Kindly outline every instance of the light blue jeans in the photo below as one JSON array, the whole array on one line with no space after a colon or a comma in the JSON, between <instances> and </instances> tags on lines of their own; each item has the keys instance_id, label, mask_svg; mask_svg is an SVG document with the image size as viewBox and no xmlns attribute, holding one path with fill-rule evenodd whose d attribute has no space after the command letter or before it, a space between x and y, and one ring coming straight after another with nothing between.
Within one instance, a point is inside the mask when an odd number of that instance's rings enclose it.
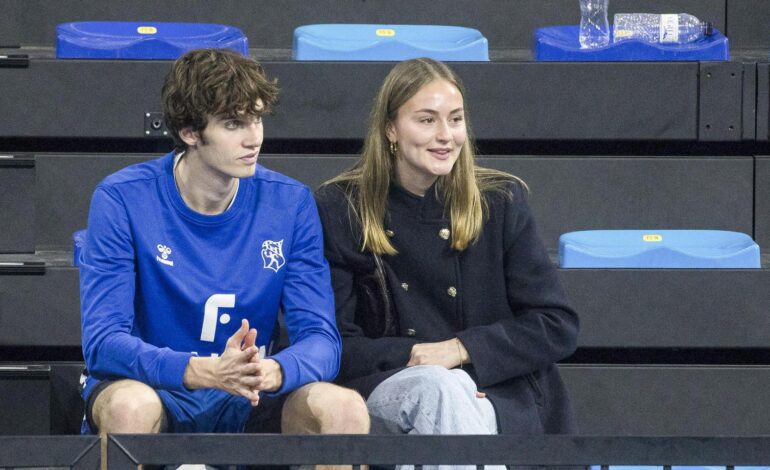
<instances>
[{"instance_id":1,"label":"light blue jeans","mask_svg":"<svg viewBox=\"0 0 770 470\"><path fill-rule=\"evenodd\" d=\"M495 411L491 402L486 398L476 398L477 387L471 377L461 369L448 370L442 366L412 366L390 377L377 386L366 401L371 419L371 434L458 434L481 435L498 433ZM475 470L475 466L426 466L422 470ZM506 468L503 466L486 466L486 470ZM411 470L413 465L397 467L402 470Z\"/></svg>"}]
</instances>

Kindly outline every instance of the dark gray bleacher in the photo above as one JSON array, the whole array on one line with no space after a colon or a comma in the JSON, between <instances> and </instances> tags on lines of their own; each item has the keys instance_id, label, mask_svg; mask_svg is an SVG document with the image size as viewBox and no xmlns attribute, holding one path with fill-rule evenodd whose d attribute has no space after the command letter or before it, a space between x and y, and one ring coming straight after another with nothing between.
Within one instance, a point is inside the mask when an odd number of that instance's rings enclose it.
<instances>
[{"instance_id":1,"label":"dark gray bleacher","mask_svg":"<svg viewBox=\"0 0 770 470\"><path fill-rule=\"evenodd\" d=\"M501 62L488 64L457 64L453 67L468 85L468 105L476 137L481 141L542 142L541 152L548 153L547 142L568 140L587 141L738 142L755 140L756 63L557 63ZM144 132L151 131L144 115L159 111L160 88L169 64L162 61L127 61L123 62L39 59L31 61L28 68L0 68L0 76L5 92L0 97L0 105L9 118L0 123L0 139L67 138L94 139L153 139ZM370 103L381 80L392 65L385 63L264 62L267 73L278 78L282 91L281 105L266 123L266 138L292 140L360 139L364 132ZM55 104L55 114L25 111L46 109Z\"/></svg>"},{"instance_id":2,"label":"dark gray bleacher","mask_svg":"<svg viewBox=\"0 0 770 470\"><path fill-rule=\"evenodd\" d=\"M85 226L90 193L101 178L128 164L152 158L171 145L148 126L146 114L159 111L159 90L169 62L53 61L53 28L56 23L84 19L124 19L221 22L240 26L251 40L252 55L263 60L268 73L278 78L284 94L275 115L267 119L262 163L314 186L351 165L361 140L371 99L391 63L294 63L288 60L294 26L325 21L459 23L481 29L491 41L493 63L453 65L467 85L470 116L480 148L487 149L481 164L513 172L528 181L542 236L555 260L558 236L566 231L594 228L708 228L740 231L752 235L763 249L770 246L770 66L769 9L764 0L613 0L611 10L685 11L710 20L730 35L735 61L724 63L536 63L528 61L532 27L577 22L577 0L530 1L460 0L370 2L286 0L279 9L269 0L237 0L209 5L205 10L185 7L186 2L6 1L0 19L0 53L11 51L30 54L28 67L0 68L0 110L0 153L17 157L0 159L0 263L38 262L43 265L0 266L0 362L45 367L26 370L6 370L0 377L0 395L21 398L0 404L0 434L18 433L17 421L33 416L28 433L75 433L78 416L79 305L76 270L71 267L71 232ZM583 323L579 353L560 367L571 391L583 434L756 435L770 433L770 421L764 393L770 383L770 276L766 260L761 270L561 270L562 279Z\"/></svg>"},{"instance_id":3,"label":"dark gray bleacher","mask_svg":"<svg viewBox=\"0 0 770 470\"><path fill-rule=\"evenodd\" d=\"M770 246L770 214L770 183L770 156L757 156L755 160L755 170L756 174L755 185L755 212L758 216L755 225L755 235L757 243L761 246ZM767 99L770 103L770 98Z\"/></svg>"},{"instance_id":4,"label":"dark gray bleacher","mask_svg":"<svg viewBox=\"0 0 770 470\"><path fill-rule=\"evenodd\" d=\"M560 233L599 227L626 229L661 226L676 228L733 230L751 234L755 223L754 199L755 159L749 156L707 157L530 155L526 156L483 156L478 160L482 165L510 172L523 178L530 185L532 201L542 236L550 252L555 255ZM31 253L35 251L71 251L71 233L86 226L88 206L93 189L103 177L125 166L151 158L158 155L76 154L39 154L32 159L22 158L27 165L0 166L0 177L14 184L2 200L11 215L17 210L19 223L9 225L0 235L2 253ZM355 155L267 155L260 156L260 164L291 176L314 188L355 163ZM767 160L757 159L757 178L763 177L760 171ZM758 224L765 223L762 211L757 211ZM757 190L766 192L766 186L758 185Z\"/></svg>"}]
</instances>

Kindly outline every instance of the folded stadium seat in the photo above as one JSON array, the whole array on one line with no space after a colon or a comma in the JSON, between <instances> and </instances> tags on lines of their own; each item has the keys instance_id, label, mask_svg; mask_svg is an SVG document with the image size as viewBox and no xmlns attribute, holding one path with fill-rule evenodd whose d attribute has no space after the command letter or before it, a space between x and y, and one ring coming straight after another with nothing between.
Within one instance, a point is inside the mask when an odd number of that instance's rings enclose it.
<instances>
[{"instance_id":1,"label":"folded stadium seat","mask_svg":"<svg viewBox=\"0 0 770 470\"><path fill-rule=\"evenodd\" d=\"M189 50L200 48L227 48L232 49L244 55L248 55L248 40L238 28L223 25L199 23L127 22L74 22L57 25L57 38L56 57L62 59L175 59Z\"/></svg>"},{"instance_id":2,"label":"folded stadium seat","mask_svg":"<svg viewBox=\"0 0 770 470\"><path fill-rule=\"evenodd\" d=\"M672 466L670 470L726 470L726 466ZM748 466L735 466L733 470L770 470L770 467Z\"/></svg>"},{"instance_id":3,"label":"folded stadium seat","mask_svg":"<svg viewBox=\"0 0 770 470\"><path fill-rule=\"evenodd\" d=\"M670 470L726 470L726 466L672 466ZM755 466L750 468L756 468ZM740 467L735 467L738 468Z\"/></svg>"},{"instance_id":4,"label":"folded stadium seat","mask_svg":"<svg viewBox=\"0 0 770 470\"><path fill-rule=\"evenodd\" d=\"M73 233L73 267L80 267L80 261L82 254L82 250L85 245L87 230L83 229L85 230L80 230Z\"/></svg>"},{"instance_id":5,"label":"folded stadium seat","mask_svg":"<svg viewBox=\"0 0 770 470\"><path fill-rule=\"evenodd\" d=\"M593 230L566 233L561 236L559 242L559 258L560 266L566 268L760 268L760 247L747 235L737 232L710 230Z\"/></svg>"},{"instance_id":6,"label":"folded stadium seat","mask_svg":"<svg viewBox=\"0 0 770 470\"><path fill-rule=\"evenodd\" d=\"M610 465L607 470L663 470L664 466L616 466ZM726 466L672 466L670 470L726 470ZM770 467L757 467L735 466L734 470L770 470ZM601 470L601 466L596 465L592 465L589 470Z\"/></svg>"},{"instance_id":7,"label":"folded stadium seat","mask_svg":"<svg viewBox=\"0 0 770 470\"><path fill-rule=\"evenodd\" d=\"M581 48L579 41L579 26L566 25L568 26L554 26L535 29L535 35L533 56L536 61L694 61L730 61L729 40L715 28L712 35L687 44L652 44L644 41L632 39L619 42L611 42L606 46L594 48Z\"/></svg>"},{"instance_id":8,"label":"folded stadium seat","mask_svg":"<svg viewBox=\"0 0 770 470\"><path fill-rule=\"evenodd\" d=\"M664 470L664 466L643 466L623 465L621 466L611 465L607 467L610 470ZM602 470L602 466L597 465L590 466L590 470Z\"/></svg>"},{"instance_id":9,"label":"folded stadium seat","mask_svg":"<svg viewBox=\"0 0 770 470\"><path fill-rule=\"evenodd\" d=\"M388 25L366 24L318 24L298 27L294 30L293 51L293 59L300 61L398 61L420 57L427 57L444 61L489 61L487 39L477 30L463 27L430 25Z\"/></svg>"}]
</instances>

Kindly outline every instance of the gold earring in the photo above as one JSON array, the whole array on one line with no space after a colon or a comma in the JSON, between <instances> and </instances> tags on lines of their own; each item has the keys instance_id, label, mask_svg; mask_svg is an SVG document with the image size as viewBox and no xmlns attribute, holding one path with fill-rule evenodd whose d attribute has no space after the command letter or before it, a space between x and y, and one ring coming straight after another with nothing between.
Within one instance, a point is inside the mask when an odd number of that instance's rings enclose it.
<instances>
[{"instance_id":1,"label":"gold earring","mask_svg":"<svg viewBox=\"0 0 770 470\"><path fill-rule=\"evenodd\" d=\"M392 140L389 144L389 150L392 156L395 157L398 151L398 146L397 142L392 142Z\"/></svg>"}]
</instances>

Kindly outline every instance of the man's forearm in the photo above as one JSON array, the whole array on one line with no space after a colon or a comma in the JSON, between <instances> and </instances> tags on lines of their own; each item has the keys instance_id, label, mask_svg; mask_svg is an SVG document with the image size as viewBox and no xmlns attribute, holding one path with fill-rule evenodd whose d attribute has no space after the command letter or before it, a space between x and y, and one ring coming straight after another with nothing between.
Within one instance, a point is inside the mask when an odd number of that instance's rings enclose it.
<instances>
[{"instance_id":1,"label":"man's forearm","mask_svg":"<svg viewBox=\"0 0 770 470\"><path fill-rule=\"evenodd\" d=\"M215 375L215 369L217 358L211 357L196 357L194 356L190 358L184 374L183 383L188 389L211 388L219 388Z\"/></svg>"},{"instance_id":2,"label":"man's forearm","mask_svg":"<svg viewBox=\"0 0 770 470\"><path fill-rule=\"evenodd\" d=\"M211 388L217 388L228 390L218 379L216 373L217 361L221 358L215 357L191 357L184 374L183 383L188 389ZM279 390L283 383L283 372L279 363L272 359L264 359L259 362L259 372L256 376L261 376L262 379L258 389L267 392L273 392Z\"/></svg>"},{"instance_id":3,"label":"man's forearm","mask_svg":"<svg viewBox=\"0 0 770 470\"><path fill-rule=\"evenodd\" d=\"M279 390L283 383L283 372L279 363L272 359L265 359L261 361L261 367L263 378L260 389L267 392L273 392Z\"/></svg>"}]
</instances>

